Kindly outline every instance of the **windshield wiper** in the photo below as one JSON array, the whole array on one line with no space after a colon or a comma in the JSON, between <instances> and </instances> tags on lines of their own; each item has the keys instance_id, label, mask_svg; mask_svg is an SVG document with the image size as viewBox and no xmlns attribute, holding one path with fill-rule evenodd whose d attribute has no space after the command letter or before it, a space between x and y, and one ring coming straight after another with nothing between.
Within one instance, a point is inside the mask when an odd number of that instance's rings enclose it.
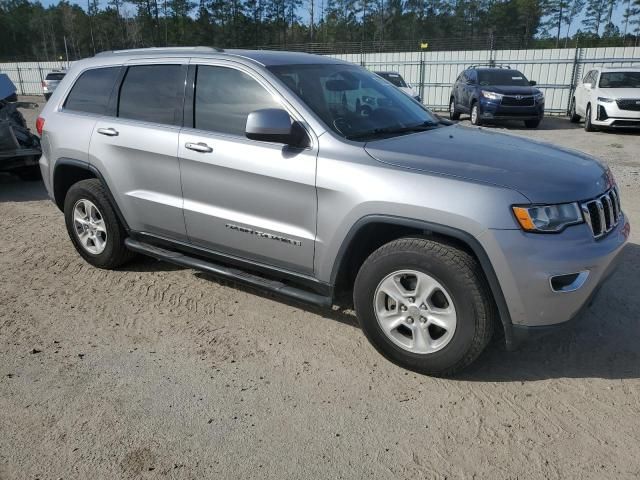
<instances>
[{"instance_id":1,"label":"windshield wiper","mask_svg":"<svg viewBox=\"0 0 640 480\"><path fill-rule=\"evenodd\" d=\"M416 132L429 130L437 127L441 124L437 122L427 121L419 124L408 126L387 127L370 130L345 136L349 140L355 140L364 138L398 134Z\"/></svg>"}]
</instances>

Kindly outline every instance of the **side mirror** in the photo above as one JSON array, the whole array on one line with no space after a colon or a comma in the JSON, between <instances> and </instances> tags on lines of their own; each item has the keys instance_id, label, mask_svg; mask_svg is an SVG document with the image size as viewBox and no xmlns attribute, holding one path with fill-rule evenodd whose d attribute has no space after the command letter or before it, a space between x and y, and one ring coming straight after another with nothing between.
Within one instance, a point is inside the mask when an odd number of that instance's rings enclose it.
<instances>
[{"instance_id":1,"label":"side mirror","mask_svg":"<svg viewBox=\"0 0 640 480\"><path fill-rule=\"evenodd\" d=\"M254 111L250 113L247 119L245 130L245 134L247 138L254 140L278 143L282 143L290 146L301 147L307 146L308 139L304 130L297 122L293 122L287 112L283 109L269 108Z\"/></svg>"},{"instance_id":2,"label":"side mirror","mask_svg":"<svg viewBox=\"0 0 640 480\"><path fill-rule=\"evenodd\" d=\"M590 90L592 88L592 84L590 83L584 83L583 85L586 89Z\"/></svg>"},{"instance_id":3,"label":"side mirror","mask_svg":"<svg viewBox=\"0 0 640 480\"><path fill-rule=\"evenodd\" d=\"M536 86L537 84L537 82L532 80L530 82L529 80L529 85L532 86Z\"/></svg>"}]
</instances>

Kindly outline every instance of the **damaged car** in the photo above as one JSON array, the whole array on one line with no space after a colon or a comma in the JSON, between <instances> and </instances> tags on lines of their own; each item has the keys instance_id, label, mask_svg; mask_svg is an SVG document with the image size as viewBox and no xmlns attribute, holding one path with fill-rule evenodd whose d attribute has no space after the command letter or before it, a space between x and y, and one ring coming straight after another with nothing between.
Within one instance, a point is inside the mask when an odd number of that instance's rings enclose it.
<instances>
[{"instance_id":1,"label":"damaged car","mask_svg":"<svg viewBox=\"0 0 640 480\"><path fill-rule=\"evenodd\" d=\"M32 103L17 102L16 87L6 74L0 74L0 172L9 172L25 180L36 180L40 178L40 173L38 161L41 154L40 139L30 131L23 116L17 108L34 108Z\"/></svg>"}]
</instances>

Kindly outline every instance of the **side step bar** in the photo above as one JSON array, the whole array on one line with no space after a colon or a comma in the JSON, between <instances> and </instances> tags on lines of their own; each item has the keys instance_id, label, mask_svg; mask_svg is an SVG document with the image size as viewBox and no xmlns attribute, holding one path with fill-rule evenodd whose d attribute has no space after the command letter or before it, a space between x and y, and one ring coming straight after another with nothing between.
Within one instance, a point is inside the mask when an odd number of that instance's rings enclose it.
<instances>
[{"instance_id":1,"label":"side step bar","mask_svg":"<svg viewBox=\"0 0 640 480\"><path fill-rule=\"evenodd\" d=\"M180 252L169 250L135 240L131 238L125 238L125 244L128 249L164 261L209 273L219 277L242 283L277 293L301 301L329 308L332 304L332 298L287 285L281 282L264 278L238 269L218 264L199 258L186 255Z\"/></svg>"}]
</instances>

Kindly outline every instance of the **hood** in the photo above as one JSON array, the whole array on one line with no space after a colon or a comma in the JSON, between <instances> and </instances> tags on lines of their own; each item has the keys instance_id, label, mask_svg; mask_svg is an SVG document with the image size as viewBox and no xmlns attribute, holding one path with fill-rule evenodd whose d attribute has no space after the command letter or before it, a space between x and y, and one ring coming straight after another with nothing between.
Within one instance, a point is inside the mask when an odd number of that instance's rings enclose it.
<instances>
[{"instance_id":1,"label":"hood","mask_svg":"<svg viewBox=\"0 0 640 480\"><path fill-rule=\"evenodd\" d=\"M640 88L598 88L598 96L611 98L614 99L628 98L631 99L640 99Z\"/></svg>"},{"instance_id":2,"label":"hood","mask_svg":"<svg viewBox=\"0 0 640 480\"><path fill-rule=\"evenodd\" d=\"M534 203L561 203L590 199L605 191L611 184L611 177L607 168L588 155L511 135L455 125L409 135L401 136L367 143L364 148L373 158L383 163L399 167L505 187L518 191Z\"/></svg>"},{"instance_id":3,"label":"hood","mask_svg":"<svg viewBox=\"0 0 640 480\"><path fill-rule=\"evenodd\" d=\"M534 95L541 92L537 88L530 86L507 86L494 85L490 86L480 86L480 89L502 94L511 95Z\"/></svg>"}]
</instances>

